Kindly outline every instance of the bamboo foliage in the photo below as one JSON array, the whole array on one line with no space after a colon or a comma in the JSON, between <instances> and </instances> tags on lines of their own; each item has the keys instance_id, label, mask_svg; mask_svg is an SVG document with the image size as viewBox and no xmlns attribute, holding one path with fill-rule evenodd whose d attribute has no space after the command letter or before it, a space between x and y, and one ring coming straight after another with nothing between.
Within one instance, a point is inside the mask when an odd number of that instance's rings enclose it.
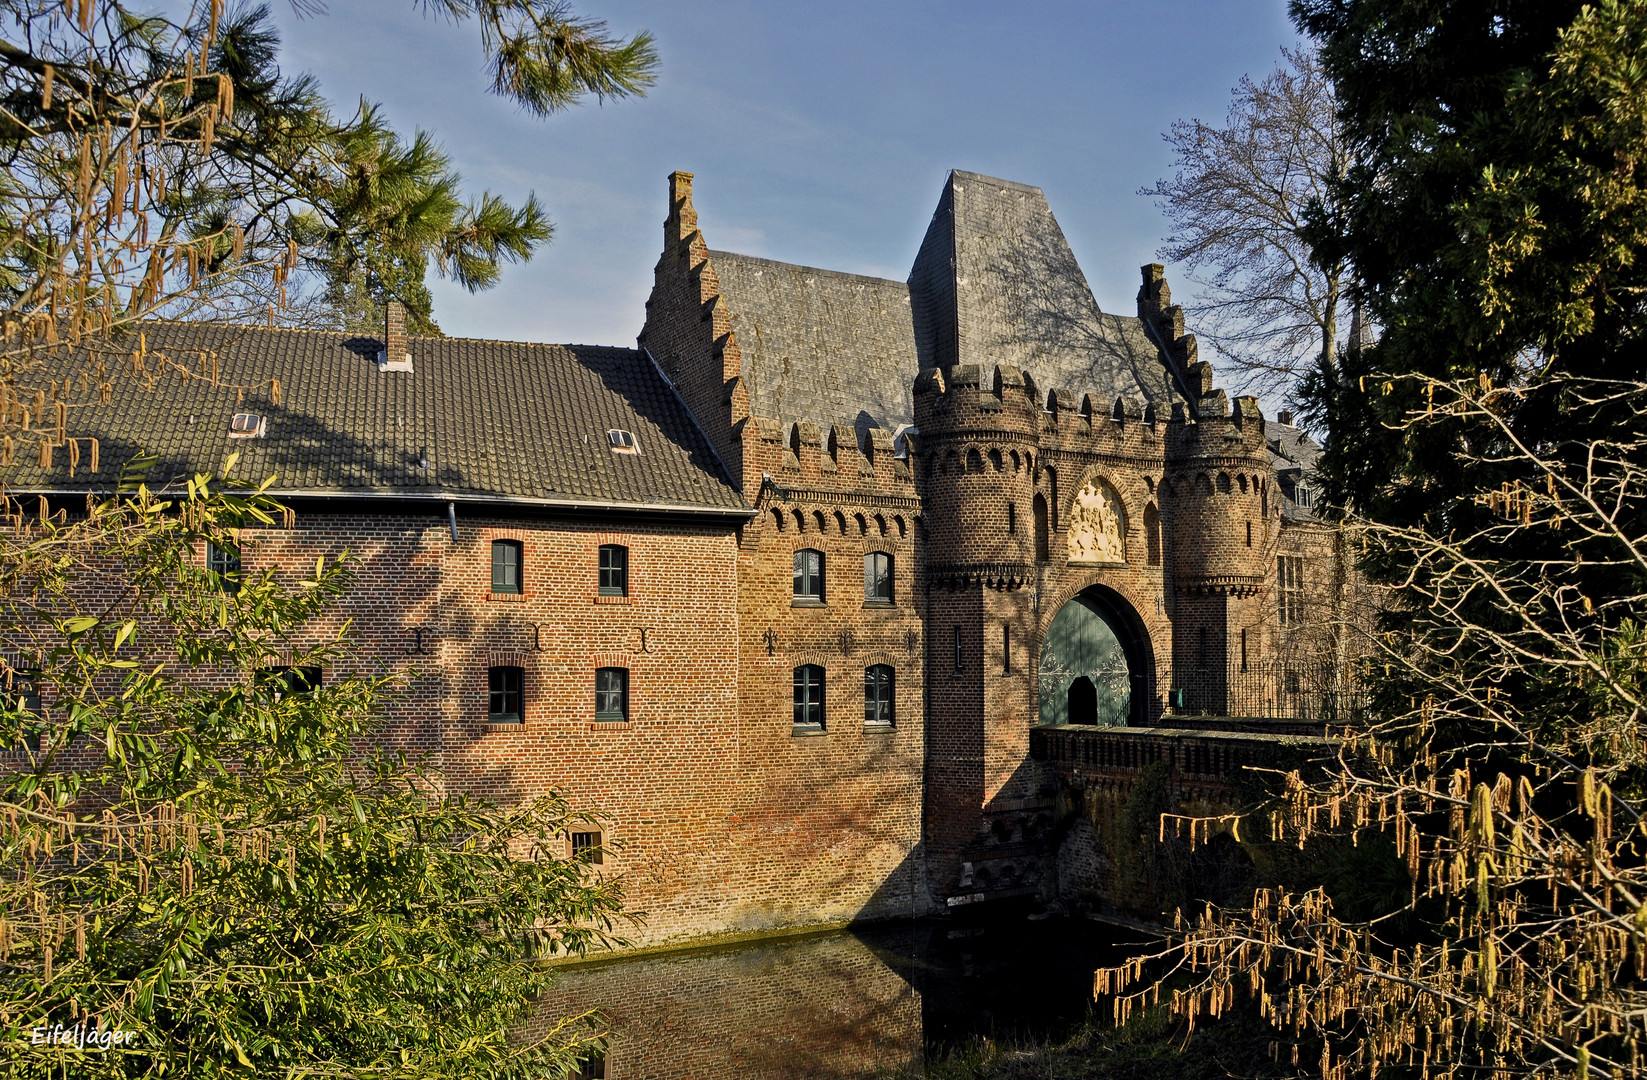
<instances>
[{"instance_id":1,"label":"bamboo foliage","mask_svg":"<svg viewBox=\"0 0 1647 1080\"><path fill-rule=\"evenodd\" d=\"M440 779L397 753L362 750L380 743L382 699L399 685L399 675L355 670L347 622L328 611L353 582L348 558L247 573L230 593L201 556L207 541L252 559L250 537L292 522L290 513L259 490L197 475L178 500L160 499L139 483L118 499L88 500L85 517L70 523L44 499L0 502L0 967L0 1072L78 1076L561 1076L594 1034L565 1023L524 1044L507 1036L544 978L539 959L614 941L620 890L564 851L567 829L603 826L554 795L505 810L442 795ZM30 1043L34 1025L80 1021L139 1033L136 1042L100 1053ZM296 693L268 668L325 667L326 685ZM113 575L125 584L114 601L96 585Z\"/></svg>"}]
</instances>

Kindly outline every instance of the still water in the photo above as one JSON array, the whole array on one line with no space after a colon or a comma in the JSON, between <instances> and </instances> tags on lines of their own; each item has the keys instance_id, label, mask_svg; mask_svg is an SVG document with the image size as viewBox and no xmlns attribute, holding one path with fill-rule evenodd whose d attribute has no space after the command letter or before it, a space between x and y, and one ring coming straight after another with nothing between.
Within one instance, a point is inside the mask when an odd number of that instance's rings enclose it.
<instances>
[{"instance_id":1,"label":"still water","mask_svg":"<svg viewBox=\"0 0 1647 1080\"><path fill-rule=\"evenodd\" d=\"M1059 1037L1087 1018L1094 969L1136 951L1136 940L1111 927L1081 919L1003 919L965 926L939 921L885 925L837 933L567 968L542 1004L541 1019L597 1010L610 1039L603 1074L610 1080L670 1080L706 1077L837 1080L919 1074L924 1060L980 1036L998 1039Z\"/></svg>"}]
</instances>

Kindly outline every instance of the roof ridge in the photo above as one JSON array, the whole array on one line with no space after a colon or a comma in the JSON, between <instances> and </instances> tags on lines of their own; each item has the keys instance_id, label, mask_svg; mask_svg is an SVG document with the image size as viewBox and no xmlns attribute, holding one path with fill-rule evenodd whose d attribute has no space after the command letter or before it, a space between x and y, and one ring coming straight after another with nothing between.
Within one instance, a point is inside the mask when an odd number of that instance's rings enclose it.
<instances>
[{"instance_id":1,"label":"roof ridge","mask_svg":"<svg viewBox=\"0 0 1647 1080\"><path fill-rule=\"evenodd\" d=\"M970 181L985 181L1001 185L1006 188L1019 190L1040 195L1044 198L1045 194L1044 190L1036 186L979 173L958 169L951 169L951 178L960 177Z\"/></svg>"},{"instance_id":2,"label":"roof ridge","mask_svg":"<svg viewBox=\"0 0 1647 1080\"><path fill-rule=\"evenodd\" d=\"M892 285L907 290L907 282L876 276L816 267L724 250L711 249L706 252L712 260L716 257L731 257L781 267L836 277L875 282Z\"/></svg>"},{"instance_id":3,"label":"roof ridge","mask_svg":"<svg viewBox=\"0 0 1647 1080\"><path fill-rule=\"evenodd\" d=\"M366 336L363 332L340 329L283 326L271 327L256 324L197 321L174 319L149 319L120 328L126 332L137 332L153 327L176 328L188 330L240 331L258 333L304 334L348 338ZM447 335L408 335L409 340L431 342L469 342L494 345L513 345L535 348L598 349L640 355L640 350L630 346L589 343L530 341Z\"/></svg>"}]
</instances>

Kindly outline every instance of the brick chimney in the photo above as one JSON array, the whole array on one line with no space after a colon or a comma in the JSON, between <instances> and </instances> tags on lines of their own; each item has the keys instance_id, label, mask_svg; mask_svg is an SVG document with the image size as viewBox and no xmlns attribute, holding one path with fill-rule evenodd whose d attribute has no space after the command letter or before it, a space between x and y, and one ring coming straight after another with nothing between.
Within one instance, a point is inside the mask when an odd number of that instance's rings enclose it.
<instances>
[{"instance_id":1,"label":"brick chimney","mask_svg":"<svg viewBox=\"0 0 1647 1080\"><path fill-rule=\"evenodd\" d=\"M1292 426L1294 419L1294 414L1289 410L1281 410L1277 415L1277 422L1283 425Z\"/></svg>"},{"instance_id":2,"label":"brick chimney","mask_svg":"<svg viewBox=\"0 0 1647 1080\"><path fill-rule=\"evenodd\" d=\"M406 327L406 309L402 302L392 299L386 303L384 350L379 359L380 371L412 371L412 366Z\"/></svg>"}]
</instances>

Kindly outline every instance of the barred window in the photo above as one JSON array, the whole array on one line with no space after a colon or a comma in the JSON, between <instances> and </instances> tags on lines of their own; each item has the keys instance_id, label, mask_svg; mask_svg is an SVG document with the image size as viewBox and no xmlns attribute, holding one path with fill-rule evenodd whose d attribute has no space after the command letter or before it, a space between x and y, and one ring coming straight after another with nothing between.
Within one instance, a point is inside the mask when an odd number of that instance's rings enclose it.
<instances>
[{"instance_id":1,"label":"barred window","mask_svg":"<svg viewBox=\"0 0 1647 1080\"><path fill-rule=\"evenodd\" d=\"M822 552L812 549L801 549L794 552L794 599L820 602L824 601L824 561Z\"/></svg>"},{"instance_id":2,"label":"barred window","mask_svg":"<svg viewBox=\"0 0 1647 1080\"><path fill-rule=\"evenodd\" d=\"M794 726L800 728L823 729L825 722L824 691L824 669L817 665L804 665L794 669Z\"/></svg>"},{"instance_id":3,"label":"barred window","mask_svg":"<svg viewBox=\"0 0 1647 1080\"><path fill-rule=\"evenodd\" d=\"M864 721L866 725L892 726L895 721L895 673L893 668L887 665L875 665L865 668L864 699Z\"/></svg>"},{"instance_id":4,"label":"barred window","mask_svg":"<svg viewBox=\"0 0 1647 1080\"><path fill-rule=\"evenodd\" d=\"M623 721L628 719L628 669L609 667L597 669L595 687L596 708L595 719L599 721Z\"/></svg>"},{"instance_id":5,"label":"barred window","mask_svg":"<svg viewBox=\"0 0 1647 1080\"><path fill-rule=\"evenodd\" d=\"M621 545L602 545L599 550L599 596L627 596L628 548Z\"/></svg>"},{"instance_id":6,"label":"barred window","mask_svg":"<svg viewBox=\"0 0 1647 1080\"><path fill-rule=\"evenodd\" d=\"M864 560L864 598L866 602L879 602L890 603L893 599L893 559L891 555L879 552L866 553Z\"/></svg>"},{"instance_id":7,"label":"barred window","mask_svg":"<svg viewBox=\"0 0 1647 1080\"><path fill-rule=\"evenodd\" d=\"M523 719L523 668L510 666L489 667L489 704L488 721L494 723L520 723Z\"/></svg>"},{"instance_id":8,"label":"barred window","mask_svg":"<svg viewBox=\"0 0 1647 1080\"><path fill-rule=\"evenodd\" d=\"M241 583L241 561L237 552L208 541L207 548L207 568L215 576L216 584L221 591L231 595L239 592Z\"/></svg>"},{"instance_id":9,"label":"barred window","mask_svg":"<svg viewBox=\"0 0 1647 1080\"><path fill-rule=\"evenodd\" d=\"M491 591L496 594L520 594L522 590L522 543L512 540L497 540L492 542L492 576Z\"/></svg>"},{"instance_id":10,"label":"barred window","mask_svg":"<svg viewBox=\"0 0 1647 1080\"><path fill-rule=\"evenodd\" d=\"M1277 591L1280 621L1283 627L1296 627L1304 623L1304 587L1303 560L1296 556L1277 556Z\"/></svg>"},{"instance_id":11,"label":"barred window","mask_svg":"<svg viewBox=\"0 0 1647 1080\"><path fill-rule=\"evenodd\" d=\"M588 832L572 832L571 837L572 854L574 858L584 858L588 863L602 864L601 833L597 831Z\"/></svg>"}]
</instances>

